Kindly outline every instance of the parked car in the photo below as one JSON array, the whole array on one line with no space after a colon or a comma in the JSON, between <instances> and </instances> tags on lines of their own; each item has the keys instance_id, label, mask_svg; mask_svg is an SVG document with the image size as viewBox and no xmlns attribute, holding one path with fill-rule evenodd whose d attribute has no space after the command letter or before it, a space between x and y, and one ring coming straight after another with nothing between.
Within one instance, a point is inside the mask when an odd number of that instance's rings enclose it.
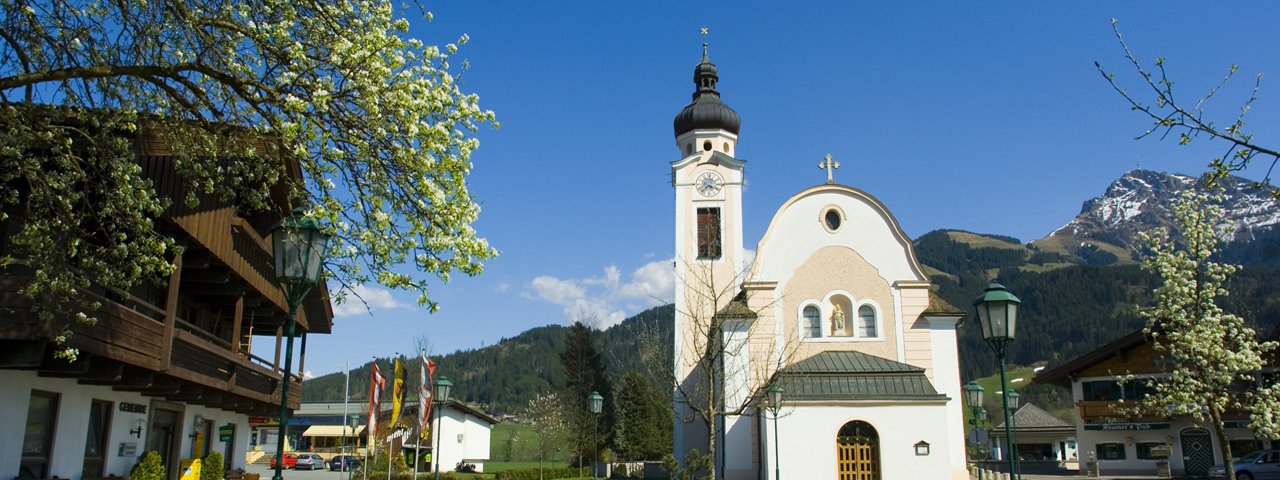
<instances>
[{"instance_id":1,"label":"parked car","mask_svg":"<svg viewBox=\"0 0 1280 480\"><path fill-rule=\"evenodd\" d=\"M317 468L322 468L326 463L324 459L319 455L310 453L304 453L298 455L296 460L295 469L300 469L313 470Z\"/></svg>"},{"instance_id":2,"label":"parked car","mask_svg":"<svg viewBox=\"0 0 1280 480\"><path fill-rule=\"evenodd\" d=\"M337 455L329 460L328 464L331 471L346 471L355 469L360 466L360 461L357 457L349 455Z\"/></svg>"},{"instance_id":3,"label":"parked car","mask_svg":"<svg viewBox=\"0 0 1280 480\"><path fill-rule=\"evenodd\" d=\"M284 456L283 467L284 469L295 468L297 460L297 454L287 453ZM278 455L271 457L270 466L271 469L275 469L277 464Z\"/></svg>"},{"instance_id":4,"label":"parked car","mask_svg":"<svg viewBox=\"0 0 1280 480\"><path fill-rule=\"evenodd\" d=\"M1248 455L1234 462L1237 480L1275 480L1280 479L1280 450L1263 450ZM1226 478L1224 465L1216 465L1209 470L1210 477L1214 479L1221 479Z\"/></svg>"}]
</instances>

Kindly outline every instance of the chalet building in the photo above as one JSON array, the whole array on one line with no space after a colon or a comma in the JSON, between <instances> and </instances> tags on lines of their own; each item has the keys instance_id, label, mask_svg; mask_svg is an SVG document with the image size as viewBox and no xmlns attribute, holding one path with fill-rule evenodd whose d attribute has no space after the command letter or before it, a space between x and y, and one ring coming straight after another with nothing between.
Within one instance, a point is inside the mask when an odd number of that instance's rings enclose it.
<instances>
[{"instance_id":1,"label":"chalet building","mask_svg":"<svg viewBox=\"0 0 1280 480\"><path fill-rule=\"evenodd\" d=\"M239 215L230 204L205 197L196 208L176 200L156 225L185 247L173 261L177 269L163 286L144 285L128 292L92 288L82 293L100 303L96 325L73 324L68 346L80 350L76 362L55 359L54 329L37 321L28 298L17 293L33 275L19 260L0 272L0 397L0 410L13 417L0 424L0 474L9 477L78 479L127 474L144 452L156 450L163 458L170 479L178 479L180 460L221 451L228 467L243 467L250 440L249 416L276 417L283 388L290 388L289 408L298 408L301 380L296 376L282 386L282 327L287 319L287 302L275 280L269 229L288 212L287 208L248 217ZM307 334L329 334L333 317L324 285L312 289L297 317L301 356L293 371L303 371ZM137 160L163 196L180 199L186 194L166 149L143 146ZM260 358L250 353L250 343L275 341L274 358ZM0 232L0 255L9 255L13 222ZM291 164L286 173L300 177L298 164Z\"/></svg>"},{"instance_id":2,"label":"chalet building","mask_svg":"<svg viewBox=\"0 0 1280 480\"><path fill-rule=\"evenodd\" d=\"M1219 455L1217 435L1208 427L1185 415L1134 417L1122 415L1116 408L1142 397L1147 390L1143 380L1161 377L1167 370L1152 342L1140 331L1136 331L1072 360L1040 372L1034 382L1060 385L1069 388L1076 407L1076 431L1082 472L1104 475L1148 475L1205 477L1210 467L1224 462ZM1263 448L1280 448L1280 442L1259 439L1247 428L1248 420L1244 415L1229 415L1225 422L1233 453L1238 456ZM1134 381L1118 382L1117 375L1133 374Z\"/></svg>"}]
</instances>

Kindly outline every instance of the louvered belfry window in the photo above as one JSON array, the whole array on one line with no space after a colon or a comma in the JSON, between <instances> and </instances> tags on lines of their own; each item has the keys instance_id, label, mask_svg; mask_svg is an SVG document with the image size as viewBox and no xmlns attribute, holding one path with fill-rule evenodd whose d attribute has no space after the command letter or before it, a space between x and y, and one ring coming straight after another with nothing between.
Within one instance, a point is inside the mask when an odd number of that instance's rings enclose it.
<instances>
[{"instance_id":1,"label":"louvered belfry window","mask_svg":"<svg viewBox=\"0 0 1280 480\"><path fill-rule=\"evenodd\" d=\"M722 254L720 208L697 208L697 227L698 259L719 259Z\"/></svg>"}]
</instances>

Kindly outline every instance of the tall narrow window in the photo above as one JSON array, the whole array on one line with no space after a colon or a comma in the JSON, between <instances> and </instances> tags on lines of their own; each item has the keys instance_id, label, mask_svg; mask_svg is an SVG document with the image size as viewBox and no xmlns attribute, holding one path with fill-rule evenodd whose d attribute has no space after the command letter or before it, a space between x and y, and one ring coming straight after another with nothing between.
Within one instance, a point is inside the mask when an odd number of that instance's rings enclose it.
<instances>
[{"instance_id":1,"label":"tall narrow window","mask_svg":"<svg viewBox=\"0 0 1280 480\"><path fill-rule=\"evenodd\" d=\"M103 476L106 449L108 440L111 411L111 402L94 399L91 403L85 447L82 477L99 477Z\"/></svg>"},{"instance_id":2,"label":"tall narrow window","mask_svg":"<svg viewBox=\"0 0 1280 480\"><path fill-rule=\"evenodd\" d=\"M722 255L720 208L697 208L697 225L698 259L719 259Z\"/></svg>"},{"instance_id":3,"label":"tall narrow window","mask_svg":"<svg viewBox=\"0 0 1280 480\"><path fill-rule=\"evenodd\" d=\"M859 308L858 314L859 318L858 329L858 336L864 338L873 338L877 336L876 327L876 317L874 309L870 306L864 305Z\"/></svg>"},{"instance_id":4,"label":"tall narrow window","mask_svg":"<svg viewBox=\"0 0 1280 480\"><path fill-rule=\"evenodd\" d=\"M821 337L821 326L819 309L815 306L810 305L803 308L803 319L802 334L806 338L816 338Z\"/></svg>"},{"instance_id":5,"label":"tall narrow window","mask_svg":"<svg viewBox=\"0 0 1280 480\"><path fill-rule=\"evenodd\" d=\"M56 425L59 395L55 393L32 390L24 432L22 456L18 478L50 478L49 470L53 438Z\"/></svg>"}]
</instances>

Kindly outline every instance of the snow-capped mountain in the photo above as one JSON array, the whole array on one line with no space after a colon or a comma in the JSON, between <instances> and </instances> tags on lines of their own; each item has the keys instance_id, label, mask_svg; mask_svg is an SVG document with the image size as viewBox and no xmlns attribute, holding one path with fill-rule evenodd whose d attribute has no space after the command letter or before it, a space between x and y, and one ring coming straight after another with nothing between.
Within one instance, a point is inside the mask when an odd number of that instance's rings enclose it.
<instances>
[{"instance_id":1,"label":"snow-capped mountain","mask_svg":"<svg viewBox=\"0 0 1280 480\"><path fill-rule=\"evenodd\" d=\"M1186 189L1202 189L1203 178L1138 169L1128 172L1109 186L1103 195L1084 202L1081 213L1068 223L1033 244L1042 249L1080 257L1091 263L1127 263L1133 261L1138 232L1164 227L1172 231L1172 205ZM1252 181L1237 177L1230 177L1220 182L1223 189L1217 193L1231 225L1229 240L1249 240L1280 223L1280 203L1270 195L1274 187L1257 185Z\"/></svg>"}]
</instances>

